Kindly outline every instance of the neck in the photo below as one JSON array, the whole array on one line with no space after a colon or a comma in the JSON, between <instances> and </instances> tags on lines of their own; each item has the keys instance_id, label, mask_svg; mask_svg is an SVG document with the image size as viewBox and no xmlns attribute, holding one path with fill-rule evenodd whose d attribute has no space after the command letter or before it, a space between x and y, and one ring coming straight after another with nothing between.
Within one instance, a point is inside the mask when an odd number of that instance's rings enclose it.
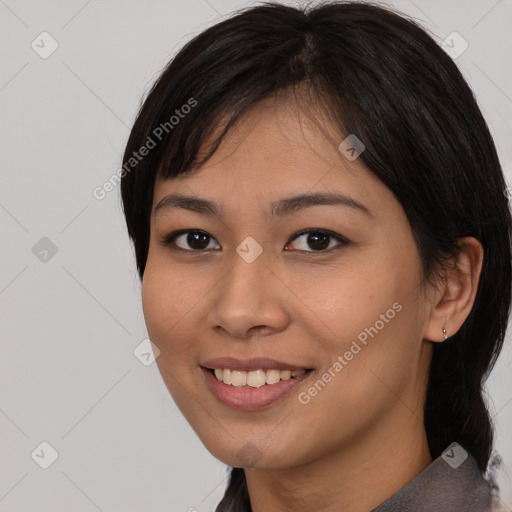
<instances>
[{"instance_id":1,"label":"neck","mask_svg":"<svg viewBox=\"0 0 512 512\"><path fill-rule=\"evenodd\" d=\"M402 488L426 468L432 461L423 424L418 418L406 411L399 422L395 416L387 425L379 424L378 431L370 432L360 442L352 443L308 463L285 469L270 469L250 468L244 469L253 512L265 512L269 510L279 510L285 512L295 512L299 510L316 510L324 512L338 512L343 509L349 512L367 512L375 508Z\"/></svg>"}]
</instances>

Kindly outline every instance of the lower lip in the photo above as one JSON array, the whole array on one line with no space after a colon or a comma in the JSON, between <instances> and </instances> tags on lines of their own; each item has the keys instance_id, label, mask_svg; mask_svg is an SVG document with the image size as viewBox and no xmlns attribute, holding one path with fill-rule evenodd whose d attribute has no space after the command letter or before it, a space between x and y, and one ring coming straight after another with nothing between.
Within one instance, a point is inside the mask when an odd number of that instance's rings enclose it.
<instances>
[{"instance_id":1,"label":"lower lip","mask_svg":"<svg viewBox=\"0 0 512 512\"><path fill-rule=\"evenodd\" d=\"M217 398L225 404L238 409L251 410L262 408L274 403L289 393L310 376L313 371L307 371L303 374L286 380L282 380L277 383L269 385L264 385L258 388L244 387L238 387L226 384L218 380L210 370L202 368L208 387Z\"/></svg>"}]
</instances>

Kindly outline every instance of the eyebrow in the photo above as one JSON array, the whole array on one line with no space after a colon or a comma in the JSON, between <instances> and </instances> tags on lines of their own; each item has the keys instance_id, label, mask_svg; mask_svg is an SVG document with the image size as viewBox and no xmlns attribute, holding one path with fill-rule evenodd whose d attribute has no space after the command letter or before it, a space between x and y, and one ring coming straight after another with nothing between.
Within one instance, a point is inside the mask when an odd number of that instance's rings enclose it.
<instances>
[{"instance_id":1,"label":"eyebrow","mask_svg":"<svg viewBox=\"0 0 512 512\"><path fill-rule=\"evenodd\" d=\"M305 193L281 199L275 202L271 203L271 217L282 217L287 215L310 207L322 205L337 206L344 206L363 213L369 216L373 216L369 209L364 205L358 201L346 195L337 193ZM210 215L224 217L223 211L215 202L205 199L197 197L178 194L172 194L166 196L155 206L154 211L155 216L165 210L173 208L179 208L205 215Z\"/></svg>"}]
</instances>

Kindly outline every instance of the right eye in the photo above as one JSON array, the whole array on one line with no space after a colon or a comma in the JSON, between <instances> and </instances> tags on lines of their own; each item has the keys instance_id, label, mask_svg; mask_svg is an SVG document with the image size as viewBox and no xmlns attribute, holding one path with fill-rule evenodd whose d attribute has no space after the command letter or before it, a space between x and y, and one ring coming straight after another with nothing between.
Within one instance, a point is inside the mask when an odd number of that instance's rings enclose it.
<instances>
[{"instance_id":1,"label":"right eye","mask_svg":"<svg viewBox=\"0 0 512 512\"><path fill-rule=\"evenodd\" d=\"M190 252L210 251L213 249L217 249L214 247L208 247L209 243L207 242L215 240L211 235L203 231L197 230L178 230L166 235L160 242L161 245L166 246L171 246L171 249L175 249ZM220 249L220 245L216 248Z\"/></svg>"}]
</instances>

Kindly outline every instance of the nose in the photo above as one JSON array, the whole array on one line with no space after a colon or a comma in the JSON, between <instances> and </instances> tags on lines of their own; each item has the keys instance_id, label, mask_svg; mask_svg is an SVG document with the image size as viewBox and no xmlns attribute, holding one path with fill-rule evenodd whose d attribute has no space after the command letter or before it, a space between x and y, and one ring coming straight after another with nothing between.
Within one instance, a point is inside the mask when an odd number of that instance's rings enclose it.
<instances>
[{"instance_id":1,"label":"nose","mask_svg":"<svg viewBox=\"0 0 512 512\"><path fill-rule=\"evenodd\" d=\"M266 335L278 332L286 328L289 322L289 313L286 306L287 302L288 289L274 273L267 263L264 251L252 264L246 261L235 252L232 256L232 264L230 269L221 279L217 286L212 291L214 297L207 316L208 327L237 339L245 339L253 335Z\"/></svg>"}]
</instances>

